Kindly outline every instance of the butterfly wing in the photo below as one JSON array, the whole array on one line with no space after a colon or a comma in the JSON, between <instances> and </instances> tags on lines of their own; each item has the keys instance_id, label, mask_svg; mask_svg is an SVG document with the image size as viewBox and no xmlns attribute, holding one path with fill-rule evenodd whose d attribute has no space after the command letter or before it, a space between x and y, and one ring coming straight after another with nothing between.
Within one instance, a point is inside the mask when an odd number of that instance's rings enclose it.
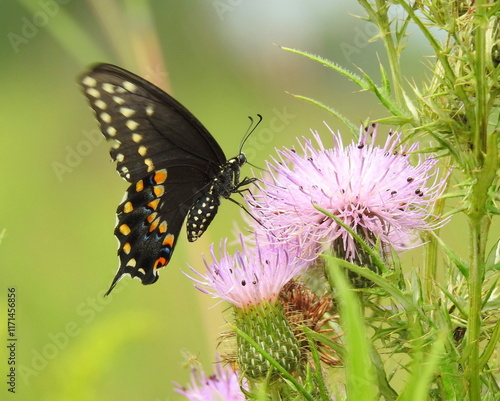
<instances>
[{"instance_id":1,"label":"butterfly wing","mask_svg":"<svg viewBox=\"0 0 500 401\"><path fill-rule=\"evenodd\" d=\"M111 291L118 281L126 274L140 279L143 284L150 284L158 280L158 271L170 261L183 221L192 206L226 161L224 153L213 137L193 115L173 98L152 84L133 74L116 66L100 64L81 78L84 92L96 114L104 136L112 143L111 156L116 163L119 174L131 184L117 210L117 222L115 233L119 241L118 255L120 260L120 266L107 294Z\"/></svg>"},{"instance_id":2,"label":"butterfly wing","mask_svg":"<svg viewBox=\"0 0 500 401\"><path fill-rule=\"evenodd\" d=\"M135 182L154 170L172 166L189 164L190 162L205 165L206 175L214 175L227 160L221 148L205 127L182 105L166 93L154 85L130 72L109 64L100 64L83 76L81 81L86 95L95 113L105 137L112 142L111 156L117 163L117 169L121 176L130 182Z\"/></svg>"},{"instance_id":3,"label":"butterfly wing","mask_svg":"<svg viewBox=\"0 0 500 401\"><path fill-rule=\"evenodd\" d=\"M160 269L167 265L172 256L175 245L185 217L198 194L193 189L202 186L203 182L186 179L181 181L175 176L182 177L186 171L191 171L191 177L196 177L200 173L191 166L174 166L167 169L158 170L148 174L128 188L122 202L117 209L117 224L115 230L115 235L119 242L118 254L120 261L119 269L106 295L111 291L119 280L125 275L139 278L143 284L151 284L157 281Z\"/></svg>"}]
</instances>

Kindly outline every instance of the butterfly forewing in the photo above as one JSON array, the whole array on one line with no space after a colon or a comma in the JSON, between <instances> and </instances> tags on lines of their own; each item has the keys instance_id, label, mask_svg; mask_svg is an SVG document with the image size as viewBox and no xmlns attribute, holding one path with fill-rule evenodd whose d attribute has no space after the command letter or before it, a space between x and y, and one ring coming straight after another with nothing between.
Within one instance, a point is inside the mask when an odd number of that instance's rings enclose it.
<instances>
[{"instance_id":1,"label":"butterfly forewing","mask_svg":"<svg viewBox=\"0 0 500 401\"><path fill-rule=\"evenodd\" d=\"M116 66L101 64L82 77L81 81L84 92L94 110L104 135L111 143L111 155L121 176L131 183L117 211L117 222L115 234L119 241L118 253L120 265L108 293L124 275L140 278L143 284L150 284L158 280L158 271L170 261L183 222L189 212L188 227L188 240L193 241L203 234L216 212L220 196L227 197L238 189L239 168L223 171L227 162L224 153L213 137L193 115L173 98L152 84L133 74ZM217 177L231 177L222 187ZM202 201L209 196L210 204Z\"/></svg>"},{"instance_id":2,"label":"butterfly forewing","mask_svg":"<svg viewBox=\"0 0 500 401\"><path fill-rule=\"evenodd\" d=\"M199 161L204 162L209 170L205 174L215 174L220 166L227 160L223 151L212 136L192 114L173 98L152 84L133 74L116 66L104 64L96 67L81 79L85 94L95 112L103 133L112 143L111 156L117 163L117 169L121 176L130 182L134 182L154 170L165 166Z\"/></svg>"}]
</instances>

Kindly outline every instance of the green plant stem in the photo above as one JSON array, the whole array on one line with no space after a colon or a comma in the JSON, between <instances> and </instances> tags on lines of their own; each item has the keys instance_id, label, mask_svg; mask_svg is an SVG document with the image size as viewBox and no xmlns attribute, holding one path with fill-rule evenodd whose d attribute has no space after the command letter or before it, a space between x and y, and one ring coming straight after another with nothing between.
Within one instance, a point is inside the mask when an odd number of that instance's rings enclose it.
<instances>
[{"instance_id":1,"label":"green plant stem","mask_svg":"<svg viewBox=\"0 0 500 401\"><path fill-rule=\"evenodd\" d=\"M427 244L425 248L425 258L423 268L423 299L429 304L433 304L435 297L434 290L437 279L437 272L438 256L439 242L437 238L439 235L439 230L435 230L433 233L426 236ZM446 202L446 198L441 198L436 203L434 207L433 214L437 216L441 216L443 215ZM443 162L446 166L451 162L449 157ZM447 172L443 172L443 180L448 173Z\"/></svg>"},{"instance_id":2,"label":"green plant stem","mask_svg":"<svg viewBox=\"0 0 500 401\"><path fill-rule=\"evenodd\" d=\"M484 249L482 243L482 232L480 220L476 219L470 219L471 243L471 261L469 279L469 288L470 300L468 324L467 335L467 341L469 349L468 367L466 372L469 385L469 399L472 401L480 401L480 395L479 360L479 338L481 330L481 307L482 267L483 263L481 256L484 255Z\"/></svg>"},{"instance_id":3,"label":"green plant stem","mask_svg":"<svg viewBox=\"0 0 500 401\"><path fill-rule=\"evenodd\" d=\"M477 162L482 165L483 156L486 151L487 123L487 87L486 78L487 74L486 67L486 31L488 23L488 19L485 13L484 0L476 1L477 9L475 17L477 22L477 26L475 34L475 54L476 52L475 65L476 95L475 110L476 117L475 120L474 151Z\"/></svg>"},{"instance_id":4,"label":"green plant stem","mask_svg":"<svg viewBox=\"0 0 500 401\"><path fill-rule=\"evenodd\" d=\"M434 297L434 285L436 281L437 271L438 244L434 237L430 235L426 235L427 244L425 250L425 258L423 266L422 274L423 286L422 285L423 298L425 302L431 304Z\"/></svg>"},{"instance_id":5,"label":"green plant stem","mask_svg":"<svg viewBox=\"0 0 500 401\"><path fill-rule=\"evenodd\" d=\"M474 66L474 71L476 83L475 119L473 129L474 156L476 168L474 175L476 179L472 190L471 207L469 211L469 221L471 236L471 250L469 284L470 306L468 324L467 342L469 349L467 375L469 386L469 400L476 401L481 400L481 384L480 375L481 371L480 350L481 319L482 301L481 293L485 272L485 263L486 243L490 221L487 213L488 191L493 179L491 172L497 170L491 166L492 155L497 154L488 138L487 129L488 105L486 59L489 55L486 46L486 35L488 23L487 11L485 0L478 0L475 6L475 20L476 26L474 38L475 53Z\"/></svg>"},{"instance_id":6,"label":"green plant stem","mask_svg":"<svg viewBox=\"0 0 500 401\"><path fill-rule=\"evenodd\" d=\"M400 108L405 105L404 98L402 91L402 76L399 55L399 50L395 44L393 35L391 31L391 25L388 17L387 12L389 6L386 0L376 0L377 10L373 10L366 1L362 0L361 3L369 13L370 16L377 25L386 50L387 55L391 71L393 94Z\"/></svg>"},{"instance_id":7,"label":"green plant stem","mask_svg":"<svg viewBox=\"0 0 500 401\"><path fill-rule=\"evenodd\" d=\"M467 96L464 89L459 85L455 85L457 78L448 60L448 51L444 51L438 41L420 18L415 13L412 7L407 0L398 0L397 3L404 8L408 15L414 22L427 39L432 47L438 60L439 60L444 70L444 76L448 81L450 88L454 88L457 96L463 101L466 108L470 107L470 100Z\"/></svg>"}]
</instances>

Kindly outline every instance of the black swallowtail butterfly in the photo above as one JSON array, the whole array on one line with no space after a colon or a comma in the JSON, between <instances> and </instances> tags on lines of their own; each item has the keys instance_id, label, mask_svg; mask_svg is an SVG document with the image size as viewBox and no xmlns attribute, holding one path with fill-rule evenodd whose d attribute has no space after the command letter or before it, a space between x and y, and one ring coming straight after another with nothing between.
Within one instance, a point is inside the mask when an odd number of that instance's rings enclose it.
<instances>
[{"instance_id":1,"label":"black swallowtail butterfly","mask_svg":"<svg viewBox=\"0 0 500 401\"><path fill-rule=\"evenodd\" d=\"M221 197L230 199L231 194L241 192L241 187L253 182L254 178L246 178L240 181L240 168L246 161L244 154L228 160L217 142L201 123L182 105L156 86L128 71L110 64L99 64L81 78L84 92L99 121L102 133L113 144L110 153L120 175L131 184L117 210L117 222L115 234L119 242L119 268L106 295L110 293L119 280L126 274L140 278L143 284L151 284L158 280L160 269L169 263L183 222L187 215L187 237L190 242L197 240L205 231L217 212Z\"/></svg>"}]
</instances>

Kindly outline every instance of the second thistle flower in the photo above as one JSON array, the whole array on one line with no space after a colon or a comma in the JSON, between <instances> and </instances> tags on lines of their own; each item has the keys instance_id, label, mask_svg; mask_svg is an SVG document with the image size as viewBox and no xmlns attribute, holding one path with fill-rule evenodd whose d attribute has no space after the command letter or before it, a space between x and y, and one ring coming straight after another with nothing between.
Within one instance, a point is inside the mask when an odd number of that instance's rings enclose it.
<instances>
[{"instance_id":1,"label":"second thistle flower","mask_svg":"<svg viewBox=\"0 0 500 401\"><path fill-rule=\"evenodd\" d=\"M285 284L298 275L306 268L307 264L298 259L290 258L287 252L278 245L273 244L272 238L268 237L265 244L257 241L252 248L241 239L242 250L230 255L227 251L225 244L219 248L219 258L215 254L213 245L211 250L212 262L205 262L207 269L206 274L195 273L199 275L200 279L191 278L200 290L213 296L230 302L233 306L236 326L254 340L257 344L286 370L291 373L300 369L301 354L300 345L291 328L279 299L280 292ZM262 380L270 375L271 364L260 352L242 337L237 336L236 360L243 375L252 380Z\"/></svg>"}]
</instances>

